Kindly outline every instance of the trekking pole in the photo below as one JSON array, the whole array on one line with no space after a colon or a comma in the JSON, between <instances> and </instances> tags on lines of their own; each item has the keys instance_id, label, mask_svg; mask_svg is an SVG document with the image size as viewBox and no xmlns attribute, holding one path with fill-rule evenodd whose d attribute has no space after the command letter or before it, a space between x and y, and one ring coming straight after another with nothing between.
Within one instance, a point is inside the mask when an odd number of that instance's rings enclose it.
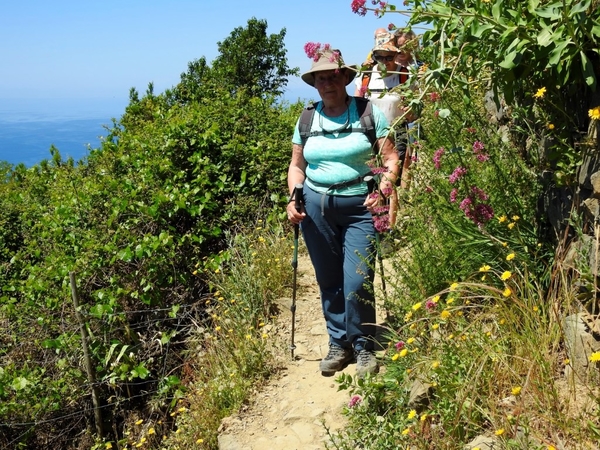
<instances>
[{"instance_id":1,"label":"trekking pole","mask_svg":"<svg viewBox=\"0 0 600 450\"><path fill-rule=\"evenodd\" d=\"M296 306L297 278L298 256L299 230L299 224L295 224L294 229L294 245L292 262L293 272L293 282L292 303L290 308L292 315L291 342L290 348L292 360L294 359L294 351L296 348L294 341L295 337L295 318ZM302 206L303 190L303 184L296 184L295 186L293 195L295 200L295 210L300 211Z\"/></svg>"}]
</instances>

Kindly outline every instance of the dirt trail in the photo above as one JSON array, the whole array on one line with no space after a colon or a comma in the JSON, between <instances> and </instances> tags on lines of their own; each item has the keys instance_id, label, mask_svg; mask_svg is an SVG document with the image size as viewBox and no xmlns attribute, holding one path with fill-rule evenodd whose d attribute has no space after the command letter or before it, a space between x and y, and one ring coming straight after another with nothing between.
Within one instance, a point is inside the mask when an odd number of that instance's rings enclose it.
<instances>
[{"instance_id":1,"label":"dirt trail","mask_svg":"<svg viewBox=\"0 0 600 450\"><path fill-rule=\"evenodd\" d=\"M341 412L350 399L349 391L339 391L334 377L323 377L319 369L319 361L326 355L328 348L328 339L319 299L318 289L310 261L306 255L300 255L298 267L298 286L295 337L295 361L291 360L288 350L281 362L282 369L279 375L275 375L256 395L244 410L222 422L219 438L219 450L325 450L326 427L333 432L344 426L347 421ZM282 306L282 313L279 319L278 330L289 346L291 329L291 314L288 309L292 299L288 299ZM351 364L343 372L355 375L355 364Z\"/></svg>"}]
</instances>

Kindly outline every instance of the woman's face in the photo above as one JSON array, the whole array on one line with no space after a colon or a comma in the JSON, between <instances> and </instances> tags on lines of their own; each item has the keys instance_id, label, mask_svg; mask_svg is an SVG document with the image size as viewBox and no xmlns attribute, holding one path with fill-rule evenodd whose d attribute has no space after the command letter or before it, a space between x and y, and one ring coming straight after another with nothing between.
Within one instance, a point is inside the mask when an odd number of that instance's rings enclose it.
<instances>
[{"instance_id":1,"label":"woman's face","mask_svg":"<svg viewBox=\"0 0 600 450\"><path fill-rule=\"evenodd\" d=\"M410 40L404 35L400 35L397 39L397 46L400 51L396 58L396 63L404 66L408 65L412 60L412 55L409 49L405 46Z\"/></svg>"},{"instance_id":2,"label":"woman's face","mask_svg":"<svg viewBox=\"0 0 600 450\"><path fill-rule=\"evenodd\" d=\"M347 77L346 69L337 69L335 70L327 70L316 72L314 76L315 83L314 84L322 99L330 99L342 96L345 98L346 94L346 86L348 78Z\"/></svg>"},{"instance_id":3,"label":"woman's face","mask_svg":"<svg viewBox=\"0 0 600 450\"><path fill-rule=\"evenodd\" d=\"M396 69L397 62L396 64L397 53L393 52L378 51L373 55L373 59L377 62L385 65L387 71L392 71Z\"/></svg>"}]
</instances>

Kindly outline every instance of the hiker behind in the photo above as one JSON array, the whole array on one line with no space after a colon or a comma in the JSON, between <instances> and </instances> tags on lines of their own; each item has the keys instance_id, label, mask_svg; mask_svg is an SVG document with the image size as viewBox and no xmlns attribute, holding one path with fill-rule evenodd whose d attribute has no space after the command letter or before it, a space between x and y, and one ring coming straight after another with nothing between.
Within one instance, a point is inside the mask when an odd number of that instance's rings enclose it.
<instances>
[{"instance_id":1,"label":"hiker behind","mask_svg":"<svg viewBox=\"0 0 600 450\"><path fill-rule=\"evenodd\" d=\"M288 173L288 186L293 195L296 183L304 184L303 210L297 212L292 201L287 206L288 219L295 224L300 223L302 232L316 275L320 290L323 311L329 336L329 352L319 365L324 376L341 370L356 357L357 364L356 371L359 377L378 371L377 361L373 350L376 318L373 288L375 250L373 241L375 234L372 214L379 201L368 194L370 187L364 177L371 173L368 163L373 157L373 151L358 111L368 103L364 99L347 96L346 87L355 77L355 67L344 66L338 50L325 50L320 53L318 61L313 61L311 69L302 75L303 81L316 88L321 99L314 107L309 137L304 141L300 132L301 116L296 126L292 140L293 148ZM390 193L397 177L398 161L393 142L387 138L388 124L380 110L374 106L371 117L374 124L376 145L387 170L380 178L379 190Z\"/></svg>"},{"instance_id":2,"label":"hiker behind","mask_svg":"<svg viewBox=\"0 0 600 450\"><path fill-rule=\"evenodd\" d=\"M394 34L386 32L381 32L375 35L375 43L371 52L373 60L379 63L369 72L364 72L361 78L356 80L356 86L355 95L370 98L372 102L380 108L394 129L394 138L400 162L399 180L401 187L407 187L410 158L406 158L408 142L408 130L416 117L413 113L403 107L403 99L398 92L389 92L394 88L407 82L410 74L409 69L412 65L413 57L405 46L402 50L395 45L399 41L404 45L410 37L412 32L405 32L401 34ZM390 225L394 225L398 208L397 194L395 190L390 198Z\"/></svg>"}]
</instances>

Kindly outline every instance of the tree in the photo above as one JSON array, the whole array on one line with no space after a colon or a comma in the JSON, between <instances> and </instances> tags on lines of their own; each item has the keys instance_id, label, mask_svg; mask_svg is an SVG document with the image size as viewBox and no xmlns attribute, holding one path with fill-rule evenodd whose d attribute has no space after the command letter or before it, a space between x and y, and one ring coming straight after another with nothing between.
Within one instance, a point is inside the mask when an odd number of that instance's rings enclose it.
<instances>
[{"instance_id":1,"label":"tree","mask_svg":"<svg viewBox=\"0 0 600 450\"><path fill-rule=\"evenodd\" d=\"M283 92L282 88L286 86L289 76L299 74L299 68L288 68L284 39L286 32L285 27L277 34L267 35L267 21L253 18L249 20L246 28L240 27L234 29L230 35L223 41L217 43L220 54L213 62L213 68L215 73L232 92L246 88L252 95L262 96L268 93L279 97Z\"/></svg>"}]
</instances>

